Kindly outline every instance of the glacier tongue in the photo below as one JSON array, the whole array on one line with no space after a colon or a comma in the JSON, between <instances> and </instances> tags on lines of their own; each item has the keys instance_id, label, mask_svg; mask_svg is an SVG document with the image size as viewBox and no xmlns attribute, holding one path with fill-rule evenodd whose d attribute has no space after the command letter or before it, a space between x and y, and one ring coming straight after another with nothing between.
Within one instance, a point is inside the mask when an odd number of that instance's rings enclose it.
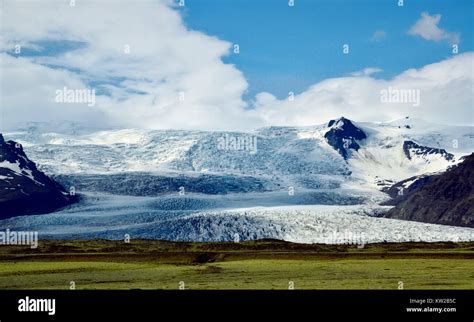
<instances>
[{"instance_id":1,"label":"glacier tongue","mask_svg":"<svg viewBox=\"0 0 474 322\"><path fill-rule=\"evenodd\" d=\"M389 207L377 205L389 197L379 190L401 180L429 172L443 171L474 149L474 131L472 127L454 127L434 125L412 118L385 123L354 123L367 137L357 141L358 148L349 150L346 161L327 141L328 124L305 127L271 127L245 133L166 130L142 130L126 129L90 132L76 128L70 133L41 132L37 126L4 134L21 143L30 157L41 165L42 170L53 176L67 188L74 186L84 198L82 202L52 214L11 218L0 222L0 229L38 230L41 238L100 238L123 239L126 233L135 238L208 241L274 238L303 243L359 243L409 241L459 241L474 240L474 229L417 223L377 217ZM408 159L402 146L410 139L417 150ZM447 159L437 152L444 151L453 157ZM248 142L252 145L239 145L234 142ZM182 186L185 196L179 196Z\"/></svg>"},{"instance_id":2,"label":"glacier tongue","mask_svg":"<svg viewBox=\"0 0 474 322\"><path fill-rule=\"evenodd\" d=\"M156 198L90 194L83 203L52 214L18 217L0 221L0 229L23 230L37 229L40 238L92 238L123 239L126 233L132 238L162 239L180 241L227 241L272 238L301 243L360 244L379 242L431 241L474 241L474 229L429 224L374 217L370 216L390 207L373 205L316 205L262 206L243 208L242 205L252 203L248 200L238 201L243 196L228 196L227 209L216 197L202 196L188 196L183 202L186 207L178 207L180 197L166 198L167 202L160 201Z\"/></svg>"}]
</instances>

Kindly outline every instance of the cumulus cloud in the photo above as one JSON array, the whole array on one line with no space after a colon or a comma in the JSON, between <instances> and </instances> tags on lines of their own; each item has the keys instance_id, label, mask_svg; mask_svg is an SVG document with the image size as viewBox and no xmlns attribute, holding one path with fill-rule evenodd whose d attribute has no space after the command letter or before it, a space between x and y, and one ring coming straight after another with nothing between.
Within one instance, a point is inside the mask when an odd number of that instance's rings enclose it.
<instances>
[{"instance_id":1,"label":"cumulus cloud","mask_svg":"<svg viewBox=\"0 0 474 322\"><path fill-rule=\"evenodd\" d=\"M31 57L16 58L2 57L4 67L16 60L8 69L9 75L21 74L14 83L4 82L2 91L5 95L4 123L12 123L25 119L25 113L16 113L19 104L24 110L28 106L38 114L48 114L53 119L59 119L76 109L70 116L85 118L90 114L90 110L84 110L82 105L56 106L52 100L55 89L68 85L69 77L77 87L94 86L109 93L97 99L96 109L113 122L127 126L162 128L176 127L209 128L221 128L247 126L256 123L251 111L245 111L246 104L242 97L248 86L243 74L232 65L222 63L222 57L229 54L230 43L186 28L179 13L170 1L77 1L73 8L68 1L27 2L5 1L3 5L4 15L0 48L11 50L15 43L21 43L26 48L34 46L40 41L73 42L83 44L80 48L57 55L41 54ZM48 113L63 109L63 113ZM62 72L65 78L57 77ZM26 69L32 77L25 75ZM30 79L34 79L38 82L33 84ZM89 116L94 121L94 115ZM12 95L16 92L24 93Z\"/></svg>"},{"instance_id":2,"label":"cumulus cloud","mask_svg":"<svg viewBox=\"0 0 474 322\"><path fill-rule=\"evenodd\" d=\"M375 79L359 72L352 76L327 79L316 84L292 99L279 100L267 93L258 95L255 104L256 110L264 119L266 124L281 125L309 125L322 123L342 115L356 120L367 121L387 121L408 116L418 117L432 122L470 125L474 124L473 106L474 88L474 78L472 71L474 64L474 52L455 56L443 61L425 66L419 69L410 69L389 80ZM420 99L419 106L410 101L390 102L383 102L381 92L390 88L395 90L416 91L420 92Z\"/></svg>"},{"instance_id":3,"label":"cumulus cloud","mask_svg":"<svg viewBox=\"0 0 474 322\"><path fill-rule=\"evenodd\" d=\"M83 123L93 123L97 126L106 125L107 121L104 113L95 107L91 107L86 103L67 104L55 102L56 91L65 87L78 89L87 88L86 84L75 74L66 70L52 69L32 62L24 58L15 58L2 52L0 56L0 68L1 72L0 83L1 92L0 99L0 128L13 127L17 124L34 121L39 122L48 122L56 120L68 120Z\"/></svg>"},{"instance_id":4,"label":"cumulus cloud","mask_svg":"<svg viewBox=\"0 0 474 322\"><path fill-rule=\"evenodd\" d=\"M258 93L250 103L242 100L248 85L243 73L233 65L223 63L222 58L230 54L231 43L187 28L184 24L178 9L169 1L77 1L75 7L70 7L68 1L55 2L21 1L6 0L2 3L4 11L0 41L1 93L0 127L4 129L19 122L36 121L74 121L100 126L151 128L178 128L219 130L228 129L248 129L271 125L313 125L343 115L359 121L383 121L410 115L441 123L472 124L473 67L474 53L467 53L418 69L408 70L390 80L376 79L371 76L381 69L369 67L348 76L327 79L313 85L290 100L280 100L270 93ZM56 91L64 87L81 89L86 88L97 88L96 105L59 103L54 100ZM389 88L420 89L420 106L415 108L409 103L382 103L379 91ZM67 42L79 45L76 49L59 52L48 52L43 45L44 41L59 44ZM37 51L36 55L11 55L14 44Z\"/></svg>"},{"instance_id":5,"label":"cumulus cloud","mask_svg":"<svg viewBox=\"0 0 474 322\"><path fill-rule=\"evenodd\" d=\"M449 32L439 27L438 26L442 16L439 14L435 14L431 16L428 12L422 12L419 20L412 26L408 32L411 35L417 35L427 40L438 41L442 41L442 40L450 42L452 44L458 44L460 40L460 37L458 33Z\"/></svg>"}]
</instances>

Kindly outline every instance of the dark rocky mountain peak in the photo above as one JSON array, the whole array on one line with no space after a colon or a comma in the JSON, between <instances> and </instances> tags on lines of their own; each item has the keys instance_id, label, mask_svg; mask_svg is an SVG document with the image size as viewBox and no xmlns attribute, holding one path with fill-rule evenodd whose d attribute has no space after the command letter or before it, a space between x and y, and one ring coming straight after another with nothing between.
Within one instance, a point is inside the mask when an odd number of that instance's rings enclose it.
<instances>
[{"instance_id":1,"label":"dark rocky mountain peak","mask_svg":"<svg viewBox=\"0 0 474 322\"><path fill-rule=\"evenodd\" d=\"M329 129L324 135L329 145L330 145L343 156L344 159L347 159L349 155L349 151L352 149L357 151L360 147L357 141L362 140L367 138L367 136L361 129L354 125L352 121L343 117L336 120L330 120L328 124Z\"/></svg>"},{"instance_id":2,"label":"dark rocky mountain peak","mask_svg":"<svg viewBox=\"0 0 474 322\"><path fill-rule=\"evenodd\" d=\"M51 179L45 174L37 168L36 164L27 157L20 143L12 141L6 141L0 133L0 219L16 216L25 215L47 213L67 205L76 201L77 197L68 193L60 184Z\"/></svg>"}]
</instances>

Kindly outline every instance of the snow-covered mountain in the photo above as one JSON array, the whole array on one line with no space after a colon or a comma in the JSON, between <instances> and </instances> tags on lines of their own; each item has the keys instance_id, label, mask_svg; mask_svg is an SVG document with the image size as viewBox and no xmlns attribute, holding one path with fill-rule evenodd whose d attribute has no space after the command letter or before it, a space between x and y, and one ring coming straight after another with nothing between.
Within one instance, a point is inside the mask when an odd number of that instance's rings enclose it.
<instances>
[{"instance_id":1,"label":"snow-covered mountain","mask_svg":"<svg viewBox=\"0 0 474 322\"><path fill-rule=\"evenodd\" d=\"M355 177L359 178L364 185L372 186L387 187L395 183L411 177L429 173L444 171L449 167L459 162L463 156L469 155L474 149L474 127L448 126L430 124L418 119L411 119L407 118L386 123L374 124L360 124L368 136L360 150L354 153L348 162Z\"/></svg>"},{"instance_id":2,"label":"snow-covered mountain","mask_svg":"<svg viewBox=\"0 0 474 322\"><path fill-rule=\"evenodd\" d=\"M474 128L430 124L417 119L404 119L386 123L358 123L343 118L318 126L297 128L293 127L271 127L245 133L233 132L209 132L166 130L161 131L129 129L82 133L75 126L73 134L41 132L41 127L30 127L6 135L22 144L30 156L49 174L110 174L128 172L176 173L197 175L205 173L212 174L227 174L251 176L273 181L279 187L292 187L311 188L324 186L330 187L355 180L356 184L372 188L426 173L443 171L449 166L457 163L462 156L470 154L474 149ZM255 144L250 149L237 142L251 139Z\"/></svg>"},{"instance_id":3,"label":"snow-covered mountain","mask_svg":"<svg viewBox=\"0 0 474 322\"><path fill-rule=\"evenodd\" d=\"M407 118L385 123L359 123L343 118L320 125L305 127L268 127L249 132L207 132L203 131L119 129L104 131L96 131L75 126L63 126L61 131L51 132L46 125L32 124L5 135L21 143L30 157L38 163L42 169L68 188L72 187L86 198L82 203L59 213L0 222L0 226L23 227L26 222L57 235L98 236L116 238L126 231L148 238L197 239L196 226L203 236L202 240L223 240L236 233L241 236L275 238L307 242L326 240L321 236L343 230L355 229L363 219L367 224L361 231L375 225L381 229L370 240L396 240L388 231L403 226L406 233L402 240L415 240L418 232L422 240L452 240L462 235L464 240L474 239L473 230L465 228L444 233L449 227L433 228L438 237L423 236L416 223L406 223L396 219L375 218L391 207L378 205L390 197L381 191L402 180L444 171L474 150L474 128L431 124L418 119ZM270 228L278 217L278 227L294 231L285 235ZM292 224L307 219L302 227ZM209 223L208 228L201 224L203 220ZM260 228L267 232L260 234L256 233ZM55 233L47 227L56 227Z\"/></svg>"}]
</instances>

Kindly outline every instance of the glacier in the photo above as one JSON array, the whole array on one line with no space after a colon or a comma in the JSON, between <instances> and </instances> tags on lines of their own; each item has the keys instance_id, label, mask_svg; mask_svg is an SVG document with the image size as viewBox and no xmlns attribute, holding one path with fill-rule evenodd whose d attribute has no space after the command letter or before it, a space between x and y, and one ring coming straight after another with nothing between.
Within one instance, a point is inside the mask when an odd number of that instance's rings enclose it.
<instances>
[{"instance_id":1,"label":"glacier","mask_svg":"<svg viewBox=\"0 0 474 322\"><path fill-rule=\"evenodd\" d=\"M64 125L56 132L41 124L32 124L4 134L7 138L20 142L31 159L37 163L40 169L65 186L68 191L72 186L82 201L50 214L8 218L0 222L0 229L39 231L40 238L96 238L121 239L125 237L191 241L225 241L273 238L302 243L358 243L417 241L474 241L474 229L379 218L391 206L381 206L389 197L380 190L410 177L443 171L474 150L474 127L436 125L415 119L406 118L387 123L353 123L367 134L367 138L358 142L359 148L350 152L346 161L326 140L327 124L305 127L271 127L243 133L202 131L123 129L97 130ZM448 159L439 154L414 153L412 158L406 158L403 147L407 139L424 146L447 150L454 158ZM252 137L257 151L218 148L222 137Z\"/></svg>"},{"instance_id":2,"label":"glacier","mask_svg":"<svg viewBox=\"0 0 474 322\"><path fill-rule=\"evenodd\" d=\"M347 205L334 204L330 205L264 205L249 207L252 198L256 204L263 203L257 194L250 196L227 195L225 201L215 196L200 195L167 197L162 198L110 195L88 193L82 204L72 206L52 214L15 217L1 221L0 228L21 231L34 229L39 232L39 238L65 239L88 238L123 239L127 237L134 238L186 241L234 241L237 235L238 241L270 238L302 243L363 244L379 242L436 241L474 241L474 229L430 224L374 217L389 207L363 204ZM278 203L278 195L274 195L275 203Z\"/></svg>"}]
</instances>

